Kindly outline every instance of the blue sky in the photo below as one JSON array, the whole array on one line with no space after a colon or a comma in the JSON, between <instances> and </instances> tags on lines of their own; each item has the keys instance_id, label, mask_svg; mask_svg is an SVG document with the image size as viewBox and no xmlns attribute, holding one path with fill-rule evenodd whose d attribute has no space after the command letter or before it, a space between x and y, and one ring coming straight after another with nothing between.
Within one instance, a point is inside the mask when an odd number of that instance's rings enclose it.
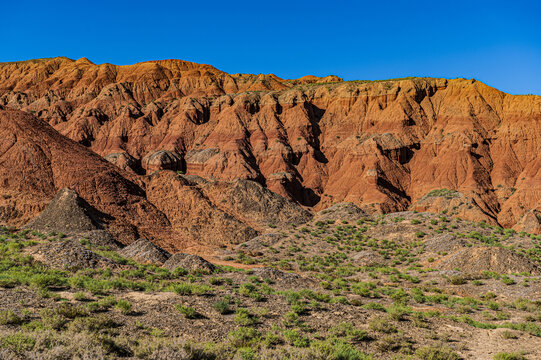
<instances>
[{"instance_id":1,"label":"blue sky","mask_svg":"<svg viewBox=\"0 0 541 360\"><path fill-rule=\"evenodd\" d=\"M458 77L475 78L499 89L514 94L541 93L541 1L460 1L324 1L136 1L10 1L2 4L0 26L0 62L45 57L64 56L76 59L84 56L96 63L130 64L147 60L174 58L209 64L230 73L273 73L284 78L294 78L309 74L320 75L335 74L347 80L360 79L381 79L411 76Z\"/></svg>"}]
</instances>

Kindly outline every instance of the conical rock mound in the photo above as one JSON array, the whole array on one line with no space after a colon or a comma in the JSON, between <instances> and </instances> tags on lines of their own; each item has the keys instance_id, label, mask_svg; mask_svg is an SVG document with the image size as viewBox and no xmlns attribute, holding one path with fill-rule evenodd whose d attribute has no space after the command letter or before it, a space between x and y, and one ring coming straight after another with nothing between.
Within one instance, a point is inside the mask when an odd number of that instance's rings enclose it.
<instances>
[{"instance_id":1,"label":"conical rock mound","mask_svg":"<svg viewBox=\"0 0 541 360\"><path fill-rule=\"evenodd\" d=\"M51 231L61 232L65 234L71 234L100 229L99 221L95 210L83 199L79 197L75 191L67 188L62 188L41 214L23 228L46 232Z\"/></svg>"},{"instance_id":2,"label":"conical rock mound","mask_svg":"<svg viewBox=\"0 0 541 360\"><path fill-rule=\"evenodd\" d=\"M125 257L130 258L140 263L161 264L165 263L171 256L171 254L163 249L154 244L145 238L141 238L119 251L119 254Z\"/></svg>"},{"instance_id":3,"label":"conical rock mound","mask_svg":"<svg viewBox=\"0 0 541 360\"><path fill-rule=\"evenodd\" d=\"M182 268L189 271L202 271L211 273L215 270L215 266L209 262L202 258L200 256L182 253L176 253L169 258L163 265L163 267L171 271L175 271L177 268Z\"/></svg>"}]
</instances>

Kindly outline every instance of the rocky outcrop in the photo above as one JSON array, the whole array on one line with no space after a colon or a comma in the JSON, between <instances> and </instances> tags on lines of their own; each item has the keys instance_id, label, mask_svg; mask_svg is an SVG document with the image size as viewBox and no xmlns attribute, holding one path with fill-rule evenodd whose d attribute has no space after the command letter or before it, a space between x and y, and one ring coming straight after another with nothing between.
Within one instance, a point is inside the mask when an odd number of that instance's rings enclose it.
<instances>
[{"instance_id":1,"label":"rocky outcrop","mask_svg":"<svg viewBox=\"0 0 541 360\"><path fill-rule=\"evenodd\" d=\"M179 268L192 272L195 271L201 271L207 273L211 273L215 270L215 266L209 262L200 257L200 256L182 253L176 253L169 258L163 265L163 267L173 272L174 271Z\"/></svg>"},{"instance_id":2,"label":"rocky outcrop","mask_svg":"<svg viewBox=\"0 0 541 360\"><path fill-rule=\"evenodd\" d=\"M63 269L77 270L92 269L103 269L108 268L115 269L122 268L123 266L88 249L81 245L79 241L75 240L63 240L56 242L45 242L30 250L31 254L39 261L56 268Z\"/></svg>"},{"instance_id":3,"label":"rocky outcrop","mask_svg":"<svg viewBox=\"0 0 541 360\"><path fill-rule=\"evenodd\" d=\"M136 159L132 157L132 156L125 152L121 152L119 153L114 153L104 156L105 159L118 167L123 170L133 172L137 169L137 163Z\"/></svg>"},{"instance_id":4,"label":"rocky outcrop","mask_svg":"<svg viewBox=\"0 0 541 360\"><path fill-rule=\"evenodd\" d=\"M256 236L270 225L283 227L311 217L310 213L297 204L270 191L259 184L242 180L235 182L215 182L191 175L184 177L172 171L163 170L146 177L123 171L98 156L83 146L72 141L59 134L47 124L31 115L18 111L0 111L0 135L6 139L0 151L0 222L8 224L21 225L34 219L27 227L46 232L53 231L60 232L91 241L102 228L113 236L113 241L104 241L97 245L114 247L117 240L125 244L130 244L140 236L144 236L160 247L173 251L180 249L201 252L214 248L244 242Z\"/></svg>"},{"instance_id":5,"label":"rocky outcrop","mask_svg":"<svg viewBox=\"0 0 541 360\"><path fill-rule=\"evenodd\" d=\"M478 274L484 271L494 272L499 274L526 273L534 275L540 275L541 269L538 265L527 258L521 255L504 248L498 247L468 247L455 252L442 259L435 267L443 270L451 270L458 269L465 273Z\"/></svg>"},{"instance_id":6,"label":"rocky outcrop","mask_svg":"<svg viewBox=\"0 0 541 360\"><path fill-rule=\"evenodd\" d=\"M523 215L515 225L513 228L517 231L530 233L537 234L541 234L541 211L532 209Z\"/></svg>"},{"instance_id":7,"label":"rocky outcrop","mask_svg":"<svg viewBox=\"0 0 541 360\"><path fill-rule=\"evenodd\" d=\"M234 248L238 251L241 251L248 254L252 256L258 256L262 254L264 250L271 246L273 246L279 241L283 238L283 235L278 233L266 233L253 238L248 241L238 245Z\"/></svg>"},{"instance_id":8,"label":"rocky outcrop","mask_svg":"<svg viewBox=\"0 0 541 360\"><path fill-rule=\"evenodd\" d=\"M423 244L424 250L430 253L436 254L440 253L447 253L461 249L467 246L468 242L455 236L451 234L439 234L431 237L425 240Z\"/></svg>"},{"instance_id":9,"label":"rocky outcrop","mask_svg":"<svg viewBox=\"0 0 541 360\"><path fill-rule=\"evenodd\" d=\"M171 254L157 246L148 240L143 238L141 238L129 245L120 250L119 254L127 258L130 258L140 263L147 264L154 264L161 265L167 261L171 256Z\"/></svg>"},{"instance_id":10,"label":"rocky outcrop","mask_svg":"<svg viewBox=\"0 0 541 360\"><path fill-rule=\"evenodd\" d=\"M180 243L181 236L171 231L170 223L165 216L146 200L142 187L143 183L136 177L124 172L83 146L61 135L46 123L29 114L20 111L8 110L0 111L0 161L0 222L18 226L28 223L43 212L29 227L44 229L54 226L58 231L69 232L76 232L104 227L118 240L124 243L130 243L142 234L174 248L174 243ZM58 193L58 195L49 208L45 210ZM67 187L73 191L61 190Z\"/></svg>"},{"instance_id":11,"label":"rocky outcrop","mask_svg":"<svg viewBox=\"0 0 541 360\"><path fill-rule=\"evenodd\" d=\"M205 184L201 189L204 195L236 217L258 229L295 226L307 222L312 218L312 214L294 202L283 197L273 192L254 181L240 179L236 179L231 182L219 181Z\"/></svg>"},{"instance_id":12,"label":"rocky outcrop","mask_svg":"<svg viewBox=\"0 0 541 360\"><path fill-rule=\"evenodd\" d=\"M347 203L341 203L335 204L325 209L320 211L316 214L315 219L319 221L333 221L342 220L349 221L356 220L362 217L366 213L358 207L352 203L345 202Z\"/></svg>"},{"instance_id":13,"label":"rocky outcrop","mask_svg":"<svg viewBox=\"0 0 541 360\"><path fill-rule=\"evenodd\" d=\"M111 234L104 230L91 230L77 233L74 238L88 242L92 246L97 247L104 250L118 250L122 248L122 244L117 241Z\"/></svg>"},{"instance_id":14,"label":"rocky outcrop","mask_svg":"<svg viewBox=\"0 0 541 360\"><path fill-rule=\"evenodd\" d=\"M493 225L497 224L497 219L494 213L483 210L483 201L478 194L471 194L467 196L462 193L453 190L445 189L435 189L413 202L410 207L411 210L423 212L444 213L453 216L457 216L466 219L480 221L484 221Z\"/></svg>"},{"instance_id":15,"label":"rocky outcrop","mask_svg":"<svg viewBox=\"0 0 541 360\"><path fill-rule=\"evenodd\" d=\"M541 96L511 96L474 80L456 79L413 78L382 81L360 81L344 82L340 79L307 77L296 80L284 80L272 75L227 74L212 67L178 60L154 61L127 66L96 65L85 59L74 61L63 57L0 65L0 106L31 112L53 126L61 133L103 156L124 152L139 162L158 149L175 154L186 163L177 169L210 180L232 181L236 179L253 180L276 193L318 211L339 202L352 202L368 213L402 211L410 208L422 210L454 212L457 216L512 227L530 209L540 209L541 193L540 171L541 163ZM431 190L448 189L461 193L461 199L424 198ZM148 170L166 169L177 160L159 156Z\"/></svg>"},{"instance_id":16,"label":"rocky outcrop","mask_svg":"<svg viewBox=\"0 0 541 360\"><path fill-rule=\"evenodd\" d=\"M194 239L193 245L199 247L215 247L243 242L256 236L260 233L249 225L243 222L220 207L221 203L215 204L203 193L198 185L190 182L175 173L164 171L152 175L148 181L147 190L147 197L160 211L166 215L172 227L177 229L188 238ZM193 247L191 251L196 251Z\"/></svg>"},{"instance_id":17,"label":"rocky outcrop","mask_svg":"<svg viewBox=\"0 0 541 360\"><path fill-rule=\"evenodd\" d=\"M100 229L101 227L99 217L99 213L94 209L83 199L78 196L76 192L67 188L62 188L39 216L22 228L25 228L45 232L49 232L53 231L58 233L71 234Z\"/></svg>"},{"instance_id":18,"label":"rocky outcrop","mask_svg":"<svg viewBox=\"0 0 541 360\"><path fill-rule=\"evenodd\" d=\"M185 167L183 164L183 160L179 154L169 151L163 150L152 152L142 158L142 167L147 171L145 172L150 173L161 170L167 170L182 171Z\"/></svg>"},{"instance_id":19,"label":"rocky outcrop","mask_svg":"<svg viewBox=\"0 0 541 360\"><path fill-rule=\"evenodd\" d=\"M166 215L172 226L196 241L198 247L216 247L244 243L270 228L284 228L303 223L311 219L312 214L296 203L268 190L256 182L252 181L239 179L231 182L206 180L199 177L180 175L170 171L162 171L149 177L146 189L148 198L160 211Z\"/></svg>"}]
</instances>

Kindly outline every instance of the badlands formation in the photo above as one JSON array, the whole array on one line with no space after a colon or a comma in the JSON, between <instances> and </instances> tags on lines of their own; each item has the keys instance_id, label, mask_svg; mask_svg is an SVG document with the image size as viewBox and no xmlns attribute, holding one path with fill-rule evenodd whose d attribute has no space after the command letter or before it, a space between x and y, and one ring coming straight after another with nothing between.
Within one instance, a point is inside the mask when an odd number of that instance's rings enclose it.
<instances>
[{"instance_id":1,"label":"badlands formation","mask_svg":"<svg viewBox=\"0 0 541 360\"><path fill-rule=\"evenodd\" d=\"M62 187L71 188L103 214L104 225L127 244L143 235L170 249L240 243L264 231L269 224L277 226L307 218L311 213L341 202L352 202L368 213L385 213L408 210L443 212L466 219L538 234L541 229L541 96L509 95L475 80L458 79L412 78L383 81L343 81L334 75L323 78L310 76L288 81L273 75L228 74L213 67L177 60L151 61L128 66L96 65L86 59L51 58L0 64L0 134L3 139L0 151L0 220L9 225L23 225L39 214ZM248 214L245 210L256 202L259 208Z\"/></svg>"},{"instance_id":2,"label":"badlands formation","mask_svg":"<svg viewBox=\"0 0 541 360\"><path fill-rule=\"evenodd\" d=\"M379 81L345 81L335 76L282 79L274 75L227 74L211 66L176 60L151 61L128 66L96 65L86 59L51 58L0 64L0 359L73 359L262 360L278 359L335 360L412 359L423 360L541 360L541 96L507 94L472 79L410 78Z\"/></svg>"}]
</instances>

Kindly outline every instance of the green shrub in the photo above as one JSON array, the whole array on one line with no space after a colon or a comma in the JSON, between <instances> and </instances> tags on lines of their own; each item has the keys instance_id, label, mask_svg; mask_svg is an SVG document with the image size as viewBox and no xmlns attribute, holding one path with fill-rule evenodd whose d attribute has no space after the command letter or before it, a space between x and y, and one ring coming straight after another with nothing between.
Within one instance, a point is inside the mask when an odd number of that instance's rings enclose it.
<instances>
[{"instance_id":1,"label":"green shrub","mask_svg":"<svg viewBox=\"0 0 541 360\"><path fill-rule=\"evenodd\" d=\"M11 310L6 310L4 311L0 311L0 325L19 325L23 322L21 318Z\"/></svg>"},{"instance_id":2,"label":"green shrub","mask_svg":"<svg viewBox=\"0 0 541 360\"><path fill-rule=\"evenodd\" d=\"M352 285L351 290L356 294L365 297L372 297L373 293L372 292L376 287L376 283L366 282L361 282Z\"/></svg>"},{"instance_id":3,"label":"green shrub","mask_svg":"<svg viewBox=\"0 0 541 360\"><path fill-rule=\"evenodd\" d=\"M248 309L242 308L240 308L236 310L234 318L235 323L236 323L242 326L247 326L256 324L258 322L258 318L254 315L249 312Z\"/></svg>"},{"instance_id":4,"label":"green shrub","mask_svg":"<svg viewBox=\"0 0 541 360\"><path fill-rule=\"evenodd\" d=\"M285 340L287 343L296 347L302 347L300 348L308 347L310 344L310 339L302 335L298 329L293 329L295 330L284 330L283 332L283 336Z\"/></svg>"},{"instance_id":5,"label":"green shrub","mask_svg":"<svg viewBox=\"0 0 541 360\"><path fill-rule=\"evenodd\" d=\"M416 350L415 355L416 359L423 360L460 360L461 358L459 355L450 349L445 347L430 347L422 347Z\"/></svg>"},{"instance_id":6,"label":"green shrub","mask_svg":"<svg viewBox=\"0 0 541 360\"><path fill-rule=\"evenodd\" d=\"M394 324L392 324L389 318L381 317L379 317L374 319L369 322L369 327L371 330L389 334L397 332L398 330Z\"/></svg>"},{"instance_id":7,"label":"green shrub","mask_svg":"<svg viewBox=\"0 0 541 360\"><path fill-rule=\"evenodd\" d=\"M425 303L426 301L426 297L421 289L417 288L412 288L410 291L410 293L414 301L418 303Z\"/></svg>"},{"instance_id":8,"label":"green shrub","mask_svg":"<svg viewBox=\"0 0 541 360\"><path fill-rule=\"evenodd\" d=\"M313 342L312 347L316 352L319 356L317 358L332 360L370 360L374 359L370 356L358 351L353 345L346 343L342 341L335 341L331 339L325 341Z\"/></svg>"},{"instance_id":9,"label":"green shrub","mask_svg":"<svg viewBox=\"0 0 541 360\"><path fill-rule=\"evenodd\" d=\"M192 293L192 288L191 284L185 283L178 283L173 286L173 290L176 294L181 295L191 295Z\"/></svg>"},{"instance_id":10,"label":"green shrub","mask_svg":"<svg viewBox=\"0 0 541 360\"><path fill-rule=\"evenodd\" d=\"M211 293L212 293L213 288L208 285L204 284L193 284L191 290L192 294L197 295L207 295Z\"/></svg>"},{"instance_id":11,"label":"green shrub","mask_svg":"<svg viewBox=\"0 0 541 360\"><path fill-rule=\"evenodd\" d=\"M245 347L249 346L254 343L258 343L260 338L260 333L255 329L248 327L241 327L237 330L231 331L228 335L230 341L232 345L238 348Z\"/></svg>"},{"instance_id":12,"label":"green shrub","mask_svg":"<svg viewBox=\"0 0 541 360\"><path fill-rule=\"evenodd\" d=\"M331 328L329 332L333 335L337 337L344 338L344 340L351 343L354 342L366 341L371 339L367 332L361 329L356 329L351 323L343 322Z\"/></svg>"},{"instance_id":13,"label":"green shrub","mask_svg":"<svg viewBox=\"0 0 541 360\"><path fill-rule=\"evenodd\" d=\"M21 353L23 352L32 350L34 347L36 342L35 338L29 335L21 333L17 333L4 336L0 339L0 344L2 348L7 348L17 353Z\"/></svg>"},{"instance_id":14,"label":"green shrub","mask_svg":"<svg viewBox=\"0 0 541 360\"><path fill-rule=\"evenodd\" d=\"M451 277L448 280L449 283L453 285L462 285L467 283L467 279L461 276L456 275Z\"/></svg>"},{"instance_id":15,"label":"green shrub","mask_svg":"<svg viewBox=\"0 0 541 360\"><path fill-rule=\"evenodd\" d=\"M253 348L245 347L244 348L240 348L238 349L236 354L238 359L243 360L255 360L257 359L255 350Z\"/></svg>"},{"instance_id":16,"label":"green shrub","mask_svg":"<svg viewBox=\"0 0 541 360\"><path fill-rule=\"evenodd\" d=\"M188 271L185 269L181 267L177 267L172 273L174 277L179 277L184 276L188 274Z\"/></svg>"},{"instance_id":17,"label":"green shrub","mask_svg":"<svg viewBox=\"0 0 541 360\"><path fill-rule=\"evenodd\" d=\"M404 305L408 303L410 297L408 293L403 289L399 288L390 295L391 299L397 304L400 304Z\"/></svg>"},{"instance_id":18,"label":"green shrub","mask_svg":"<svg viewBox=\"0 0 541 360\"><path fill-rule=\"evenodd\" d=\"M515 333L511 331L506 330L502 332L501 335L504 339L517 339L518 337L519 336Z\"/></svg>"},{"instance_id":19,"label":"green shrub","mask_svg":"<svg viewBox=\"0 0 541 360\"><path fill-rule=\"evenodd\" d=\"M69 324L68 329L73 332L80 332L84 331L93 332L99 332L104 330L113 329L119 325L114 320L109 317L105 315L98 315L100 316L88 317L80 317L75 319Z\"/></svg>"},{"instance_id":20,"label":"green shrub","mask_svg":"<svg viewBox=\"0 0 541 360\"><path fill-rule=\"evenodd\" d=\"M78 291L80 292L76 292L73 296L75 300L79 301L83 301L87 300L86 294L84 292Z\"/></svg>"},{"instance_id":21,"label":"green shrub","mask_svg":"<svg viewBox=\"0 0 541 360\"><path fill-rule=\"evenodd\" d=\"M501 279L502 282L507 285L513 285L517 283L512 279L507 276L503 276Z\"/></svg>"},{"instance_id":22,"label":"green shrub","mask_svg":"<svg viewBox=\"0 0 541 360\"><path fill-rule=\"evenodd\" d=\"M49 328L55 330L59 330L61 329L67 324L68 320L61 316L55 313L50 309L43 309L40 314L41 319L42 323L45 328Z\"/></svg>"},{"instance_id":23,"label":"green shrub","mask_svg":"<svg viewBox=\"0 0 541 360\"><path fill-rule=\"evenodd\" d=\"M334 296L330 301L330 303L335 304L337 303L346 305L350 303L349 302L348 299L344 296Z\"/></svg>"},{"instance_id":24,"label":"green shrub","mask_svg":"<svg viewBox=\"0 0 541 360\"><path fill-rule=\"evenodd\" d=\"M293 326L298 325L300 324L299 315L291 310L284 315L284 319L283 322L284 326L288 326L289 327Z\"/></svg>"},{"instance_id":25,"label":"green shrub","mask_svg":"<svg viewBox=\"0 0 541 360\"><path fill-rule=\"evenodd\" d=\"M500 353L499 353L494 356L494 360L527 360L527 358L523 355L519 353L506 353L502 352Z\"/></svg>"},{"instance_id":26,"label":"green shrub","mask_svg":"<svg viewBox=\"0 0 541 360\"><path fill-rule=\"evenodd\" d=\"M378 303L373 302L369 302L362 306L362 308L366 309L382 311L382 312L386 312L387 311L385 307L385 306L382 305Z\"/></svg>"},{"instance_id":27,"label":"green shrub","mask_svg":"<svg viewBox=\"0 0 541 360\"><path fill-rule=\"evenodd\" d=\"M5 288L13 288L20 284L16 279L6 278L0 278L0 287Z\"/></svg>"},{"instance_id":28,"label":"green shrub","mask_svg":"<svg viewBox=\"0 0 541 360\"><path fill-rule=\"evenodd\" d=\"M405 352L409 352L411 345L402 335L398 334L388 335L384 336L376 342L376 347L379 351L384 352L396 351L400 350Z\"/></svg>"},{"instance_id":29,"label":"green shrub","mask_svg":"<svg viewBox=\"0 0 541 360\"><path fill-rule=\"evenodd\" d=\"M228 314L231 312L230 306L228 302L221 300L223 301L219 301L213 304L213 308L219 313L223 315Z\"/></svg>"},{"instance_id":30,"label":"green shrub","mask_svg":"<svg viewBox=\"0 0 541 360\"><path fill-rule=\"evenodd\" d=\"M263 340L263 344L267 347L273 347L283 342L281 337L273 332L271 331L267 331L269 332L266 332L264 337Z\"/></svg>"},{"instance_id":31,"label":"green shrub","mask_svg":"<svg viewBox=\"0 0 541 360\"><path fill-rule=\"evenodd\" d=\"M243 295L244 296L252 298L257 301L259 301L263 300L263 296L259 293L257 286L252 283L243 283L239 288L239 294Z\"/></svg>"},{"instance_id":32,"label":"green shrub","mask_svg":"<svg viewBox=\"0 0 541 360\"><path fill-rule=\"evenodd\" d=\"M132 305L129 301L121 299L122 300L118 300L114 307L121 311L122 314L126 315L131 313Z\"/></svg>"},{"instance_id":33,"label":"green shrub","mask_svg":"<svg viewBox=\"0 0 541 360\"><path fill-rule=\"evenodd\" d=\"M221 278L216 277L213 277L209 278L209 283L212 285L220 285L225 281Z\"/></svg>"},{"instance_id":34,"label":"green shrub","mask_svg":"<svg viewBox=\"0 0 541 360\"><path fill-rule=\"evenodd\" d=\"M398 321L404 320L406 315L410 314L412 311L412 309L403 305L399 304L394 304L396 305L388 306L387 311L392 319Z\"/></svg>"},{"instance_id":35,"label":"green shrub","mask_svg":"<svg viewBox=\"0 0 541 360\"><path fill-rule=\"evenodd\" d=\"M297 313L298 315L302 315L306 313L307 311L306 306L303 304L299 303L291 306L291 311Z\"/></svg>"},{"instance_id":36,"label":"green shrub","mask_svg":"<svg viewBox=\"0 0 541 360\"><path fill-rule=\"evenodd\" d=\"M83 317L88 315L87 311L85 309L78 306L75 306L70 303L64 302L59 305L53 309L54 313L69 319L73 319L79 317Z\"/></svg>"},{"instance_id":37,"label":"green shrub","mask_svg":"<svg viewBox=\"0 0 541 360\"><path fill-rule=\"evenodd\" d=\"M67 279L61 275L55 274L36 274L31 277L30 281L30 285L33 285L39 288L62 287L67 285Z\"/></svg>"},{"instance_id":38,"label":"green shrub","mask_svg":"<svg viewBox=\"0 0 541 360\"><path fill-rule=\"evenodd\" d=\"M197 313L195 309L191 307L182 305L181 304L177 304L175 307L185 318L189 319L193 319L197 317Z\"/></svg>"},{"instance_id":39,"label":"green shrub","mask_svg":"<svg viewBox=\"0 0 541 360\"><path fill-rule=\"evenodd\" d=\"M302 297L301 293L299 292L292 291L288 291L284 293L285 298L289 305L290 304L295 304L299 302Z\"/></svg>"}]
</instances>

